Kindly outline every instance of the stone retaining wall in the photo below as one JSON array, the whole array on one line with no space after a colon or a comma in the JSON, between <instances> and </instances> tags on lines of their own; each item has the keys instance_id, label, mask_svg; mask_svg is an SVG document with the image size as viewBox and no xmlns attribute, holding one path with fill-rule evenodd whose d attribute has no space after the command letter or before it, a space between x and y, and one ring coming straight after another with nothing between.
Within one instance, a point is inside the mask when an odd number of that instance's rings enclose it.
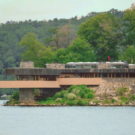
<instances>
[{"instance_id":1,"label":"stone retaining wall","mask_svg":"<svg viewBox=\"0 0 135 135\"><path fill-rule=\"evenodd\" d=\"M132 88L134 87L132 87L135 83L135 78L103 78L100 85L99 86L98 88L97 86L96 93L97 95L101 95L104 94L112 96L115 96L116 94L116 90L119 88L129 88L132 92Z\"/></svg>"}]
</instances>

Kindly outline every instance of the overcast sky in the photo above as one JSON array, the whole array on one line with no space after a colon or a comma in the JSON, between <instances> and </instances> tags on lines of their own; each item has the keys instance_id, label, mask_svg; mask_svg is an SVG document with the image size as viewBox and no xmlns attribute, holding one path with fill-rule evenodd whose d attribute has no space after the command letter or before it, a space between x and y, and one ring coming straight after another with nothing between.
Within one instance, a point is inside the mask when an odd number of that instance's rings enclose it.
<instances>
[{"instance_id":1,"label":"overcast sky","mask_svg":"<svg viewBox=\"0 0 135 135\"><path fill-rule=\"evenodd\" d=\"M86 15L90 12L95 11L99 12L100 11L105 11L109 10L113 8L117 9L122 10L129 8L131 4L135 2L135 0L0 0L0 23L1 23L12 20L17 21L29 19L36 20L46 20L56 18L70 18L75 16L79 16Z\"/></svg>"}]
</instances>

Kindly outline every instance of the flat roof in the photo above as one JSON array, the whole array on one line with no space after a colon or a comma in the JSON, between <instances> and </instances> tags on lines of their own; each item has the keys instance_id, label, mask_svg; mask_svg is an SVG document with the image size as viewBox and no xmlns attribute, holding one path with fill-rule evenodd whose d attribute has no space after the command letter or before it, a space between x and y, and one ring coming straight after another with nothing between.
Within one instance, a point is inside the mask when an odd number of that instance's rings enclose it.
<instances>
[{"instance_id":1,"label":"flat roof","mask_svg":"<svg viewBox=\"0 0 135 135\"><path fill-rule=\"evenodd\" d=\"M60 88L60 86L57 81L0 81L0 88Z\"/></svg>"},{"instance_id":2,"label":"flat roof","mask_svg":"<svg viewBox=\"0 0 135 135\"><path fill-rule=\"evenodd\" d=\"M60 88L61 86L76 85L100 85L100 84L102 80L101 78L60 78L55 81L31 81L27 80L27 81L22 80L12 81L0 81L0 88Z\"/></svg>"}]
</instances>

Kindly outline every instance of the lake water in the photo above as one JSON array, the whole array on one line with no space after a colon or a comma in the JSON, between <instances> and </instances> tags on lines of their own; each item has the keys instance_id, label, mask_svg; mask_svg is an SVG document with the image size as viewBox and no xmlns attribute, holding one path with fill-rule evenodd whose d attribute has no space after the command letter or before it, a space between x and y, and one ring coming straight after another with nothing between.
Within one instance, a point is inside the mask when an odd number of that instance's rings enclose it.
<instances>
[{"instance_id":1,"label":"lake water","mask_svg":"<svg viewBox=\"0 0 135 135\"><path fill-rule=\"evenodd\" d=\"M135 135L135 108L133 107L12 107L0 106L0 135ZM0 101L0 105L1 104L5 101Z\"/></svg>"}]
</instances>

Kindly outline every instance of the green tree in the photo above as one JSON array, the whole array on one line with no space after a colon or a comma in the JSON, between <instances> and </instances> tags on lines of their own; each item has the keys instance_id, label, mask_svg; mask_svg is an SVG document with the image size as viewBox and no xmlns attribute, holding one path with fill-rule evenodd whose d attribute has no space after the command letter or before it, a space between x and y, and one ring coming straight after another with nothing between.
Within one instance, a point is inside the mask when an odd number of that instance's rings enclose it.
<instances>
[{"instance_id":1,"label":"green tree","mask_svg":"<svg viewBox=\"0 0 135 135\"><path fill-rule=\"evenodd\" d=\"M74 40L72 44L68 46L70 47L63 49L59 49L56 54L56 61L59 62L64 63L74 61L74 62L78 62L83 61L83 62L90 61L95 61L96 59L96 57L94 51L89 43L88 44L85 40L81 39L77 38L79 39Z\"/></svg>"},{"instance_id":2,"label":"green tree","mask_svg":"<svg viewBox=\"0 0 135 135\"><path fill-rule=\"evenodd\" d=\"M35 64L35 66L42 66L40 67L45 66L43 65L47 62L50 62L53 55L53 53L52 48L48 47L46 47L43 43L38 40L36 34L32 33L29 33L25 35L20 42L20 45L24 47L24 52L22 54L22 60L27 61L33 61Z\"/></svg>"},{"instance_id":3,"label":"green tree","mask_svg":"<svg viewBox=\"0 0 135 135\"><path fill-rule=\"evenodd\" d=\"M125 61L127 61L129 63L133 63L131 64L135 63L135 46L128 46L125 50L120 56L119 59Z\"/></svg>"},{"instance_id":4,"label":"green tree","mask_svg":"<svg viewBox=\"0 0 135 135\"><path fill-rule=\"evenodd\" d=\"M98 14L98 15L91 18L85 22L81 25L78 33L81 38L83 38L89 42L95 50L98 58L98 60L102 60L102 61L107 59L107 56L111 56L113 60L117 58L117 46L121 36L120 37L119 26L119 22L117 18L113 15L110 13L105 13L101 14Z\"/></svg>"},{"instance_id":5,"label":"green tree","mask_svg":"<svg viewBox=\"0 0 135 135\"><path fill-rule=\"evenodd\" d=\"M124 20L124 26L125 40L126 43L124 44L129 45L130 44L131 45L135 45L135 8L133 8L126 10L124 13L123 22Z\"/></svg>"}]
</instances>

